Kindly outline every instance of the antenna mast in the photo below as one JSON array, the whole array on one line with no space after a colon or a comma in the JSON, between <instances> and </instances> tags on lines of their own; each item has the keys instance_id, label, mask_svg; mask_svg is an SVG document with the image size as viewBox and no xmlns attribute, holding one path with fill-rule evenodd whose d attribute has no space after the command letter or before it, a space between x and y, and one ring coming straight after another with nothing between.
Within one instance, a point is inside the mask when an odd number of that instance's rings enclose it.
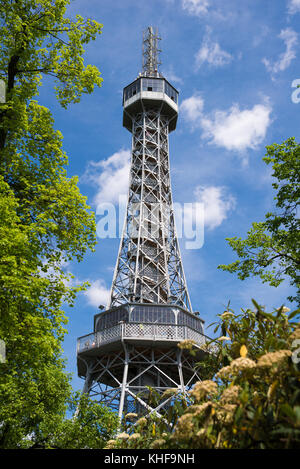
<instances>
[{"instance_id":1,"label":"antenna mast","mask_svg":"<svg viewBox=\"0 0 300 469\"><path fill-rule=\"evenodd\" d=\"M158 71L158 68L161 63L159 60L159 54L161 51L158 47L158 41L162 39L158 36L158 30L156 27L155 33L152 26L149 26L143 33L143 56L142 54L143 62L143 76L154 77L159 77L160 75Z\"/></svg>"}]
</instances>

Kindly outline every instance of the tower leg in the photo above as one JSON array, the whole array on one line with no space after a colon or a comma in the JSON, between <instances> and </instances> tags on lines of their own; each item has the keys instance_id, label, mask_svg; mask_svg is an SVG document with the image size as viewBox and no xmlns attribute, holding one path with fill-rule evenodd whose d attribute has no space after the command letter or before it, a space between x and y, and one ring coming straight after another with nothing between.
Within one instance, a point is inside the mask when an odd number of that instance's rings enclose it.
<instances>
[{"instance_id":1,"label":"tower leg","mask_svg":"<svg viewBox=\"0 0 300 469\"><path fill-rule=\"evenodd\" d=\"M178 370L180 382L181 391L184 396L186 397L186 387L184 381L183 373L182 368L182 351L180 348L178 351L177 349L177 354Z\"/></svg>"},{"instance_id":2,"label":"tower leg","mask_svg":"<svg viewBox=\"0 0 300 469\"><path fill-rule=\"evenodd\" d=\"M122 383L120 396L119 413L119 417L120 421L121 421L124 409L124 404L126 391L127 381L128 372L129 360L128 348L127 348L126 344L123 344L124 348L125 359L124 360L124 365L123 378Z\"/></svg>"},{"instance_id":3,"label":"tower leg","mask_svg":"<svg viewBox=\"0 0 300 469\"><path fill-rule=\"evenodd\" d=\"M87 365L87 370L85 382L83 387L82 394L89 394L92 383L92 375L91 370L92 364L90 363L88 367ZM80 406L80 403L79 403L76 408L73 418L76 419L78 415Z\"/></svg>"}]
</instances>

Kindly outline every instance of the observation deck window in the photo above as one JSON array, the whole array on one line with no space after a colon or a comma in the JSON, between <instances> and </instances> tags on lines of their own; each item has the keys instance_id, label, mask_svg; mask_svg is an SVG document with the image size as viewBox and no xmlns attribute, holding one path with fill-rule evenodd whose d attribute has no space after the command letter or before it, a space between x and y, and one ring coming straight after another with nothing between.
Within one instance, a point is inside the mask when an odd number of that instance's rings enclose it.
<instances>
[{"instance_id":1,"label":"observation deck window","mask_svg":"<svg viewBox=\"0 0 300 469\"><path fill-rule=\"evenodd\" d=\"M113 326L117 324L121 321L128 322L128 312L127 308L123 307L119 307L114 310L107 312L100 313L99 317L97 318L96 327L96 331L100 331Z\"/></svg>"},{"instance_id":2,"label":"observation deck window","mask_svg":"<svg viewBox=\"0 0 300 469\"><path fill-rule=\"evenodd\" d=\"M163 92L164 90L164 81L161 79L143 78L142 81L142 90L144 91Z\"/></svg>"},{"instance_id":3,"label":"observation deck window","mask_svg":"<svg viewBox=\"0 0 300 469\"><path fill-rule=\"evenodd\" d=\"M124 101L128 100L130 98L140 92L141 88L141 80L138 80L128 86L124 89Z\"/></svg>"},{"instance_id":4,"label":"observation deck window","mask_svg":"<svg viewBox=\"0 0 300 469\"><path fill-rule=\"evenodd\" d=\"M123 97L123 101L126 101L141 91L163 92L177 104L178 104L178 93L175 88L172 87L165 79L161 78L144 78L146 77L138 79L132 83L124 89Z\"/></svg>"},{"instance_id":5,"label":"observation deck window","mask_svg":"<svg viewBox=\"0 0 300 469\"><path fill-rule=\"evenodd\" d=\"M187 326L191 328L200 332L202 332L202 325L200 319L193 317L193 316L182 311L179 311L177 321L178 325L182 325Z\"/></svg>"},{"instance_id":6,"label":"observation deck window","mask_svg":"<svg viewBox=\"0 0 300 469\"><path fill-rule=\"evenodd\" d=\"M165 82L165 92L177 105L178 101L178 93L169 83Z\"/></svg>"},{"instance_id":7,"label":"observation deck window","mask_svg":"<svg viewBox=\"0 0 300 469\"><path fill-rule=\"evenodd\" d=\"M131 315L130 322L148 323L169 324L175 324L175 317L174 313L171 308L165 307L157 307L153 306L149 307L137 306L132 309Z\"/></svg>"}]
</instances>

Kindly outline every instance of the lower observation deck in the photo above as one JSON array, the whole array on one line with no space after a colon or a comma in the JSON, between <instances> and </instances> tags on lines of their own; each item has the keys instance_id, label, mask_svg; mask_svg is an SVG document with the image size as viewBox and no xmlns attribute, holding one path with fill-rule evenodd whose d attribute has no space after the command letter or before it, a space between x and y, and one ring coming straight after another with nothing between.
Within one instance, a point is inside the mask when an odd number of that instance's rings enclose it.
<instances>
[{"instance_id":1,"label":"lower observation deck","mask_svg":"<svg viewBox=\"0 0 300 469\"><path fill-rule=\"evenodd\" d=\"M133 303L129 302L94 315L94 332L78 338L77 343L77 358L78 376L85 379L84 392L88 392L101 403L119 411L119 418L125 412L134 412L140 415L150 411L160 411L169 403L168 399L161 402L155 410L148 401L149 386L154 389L162 396L166 389L173 388L180 392L186 393L196 381L202 379L198 371L197 364L206 358L208 354L214 354L217 346L203 331L203 320L199 317L199 313L193 313L176 304ZM185 340L193 342L193 354L188 350L182 349L177 346Z\"/></svg>"},{"instance_id":2,"label":"lower observation deck","mask_svg":"<svg viewBox=\"0 0 300 469\"><path fill-rule=\"evenodd\" d=\"M94 354L90 352L96 351L100 347L116 342L120 342L125 339L129 341L142 343L146 345L157 343L157 345L167 342L171 345L170 342L175 342L175 344L184 340L192 340L199 346L205 347L206 341L206 336L186 326L148 324L119 324L107 329L80 337L77 341L77 354L87 353Z\"/></svg>"},{"instance_id":3,"label":"lower observation deck","mask_svg":"<svg viewBox=\"0 0 300 469\"><path fill-rule=\"evenodd\" d=\"M114 353L124 349L124 345L154 350L163 349L177 349L177 345L184 340L194 341L200 359L208 352L207 345L212 340L203 334L203 320L199 317L199 313L192 313L177 305L164 304L126 303L98 314L94 316L94 332L77 339L77 353L78 375L82 377L86 376L87 364L94 361L98 357L104 354ZM210 343L210 352L214 351Z\"/></svg>"}]
</instances>

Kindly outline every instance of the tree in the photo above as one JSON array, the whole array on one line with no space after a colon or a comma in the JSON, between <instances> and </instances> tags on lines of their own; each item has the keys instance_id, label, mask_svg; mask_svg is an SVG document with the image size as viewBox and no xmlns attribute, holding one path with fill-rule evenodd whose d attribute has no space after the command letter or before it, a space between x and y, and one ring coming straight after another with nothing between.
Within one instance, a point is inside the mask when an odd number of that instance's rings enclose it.
<instances>
[{"instance_id":1,"label":"tree","mask_svg":"<svg viewBox=\"0 0 300 469\"><path fill-rule=\"evenodd\" d=\"M51 291L52 287L50 279L41 276L38 269L39 260L35 246L31 241L31 227L21 224L17 212L18 205L12 191L1 176L0 183L0 287L0 302L1 312L0 335L6 344L6 361L0 365L0 423L0 447L16 447L24 437L32 432L35 425L43 419L45 413L58 413L63 410L66 397L70 391L69 383L62 366L60 340L63 335L63 325L57 310L57 306L51 302Z\"/></svg>"},{"instance_id":2,"label":"tree","mask_svg":"<svg viewBox=\"0 0 300 469\"><path fill-rule=\"evenodd\" d=\"M220 265L219 268L225 271L238 274L238 278L242 280L252 275L260 277L263 282L267 282L272 286L277 287L285 278L289 278L291 284L297 288L297 296L289 297L289 301L300 301L300 278L299 274L300 260L300 223L299 216L300 184L300 146L293 137L280 144L274 144L267 147L267 153L263 160L268 164L272 164L273 171L272 176L277 179L272 185L277 192L275 197L276 205L276 210L266 214L265 221L253 223L246 239L234 237L227 240L240 259L228 265Z\"/></svg>"},{"instance_id":3,"label":"tree","mask_svg":"<svg viewBox=\"0 0 300 469\"><path fill-rule=\"evenodd\" d=\"M54 77L56 94L61 105L66 108L70 103L79 102L82 93L91 93L95 85L101 86L102 79L96 66L89 65L85 66L83 57L85 44L96 38L101 31L102 25L91 19L84 20L79 14L74 21L65 16L69 0L13 0L10 2L0 1L0 75L6 82L6 103L0 106L0 172L13 191L18 201L18 215L22 223L32 225L40 249L39 255L43 263L42 270L50 269L64 275L58 266L75 257L80 260L87 248L91 248L95 243L95 232L94 215L90 213L85 198L79 192L76 178L67 178L65 169L68 159L62 148L62 134L53 128L54 121L49 110L32 98L38 95L38 88L42 83L42 76Z\"/></svg>"},{"instance_id":4,"label":"tree","mask_svg":"<svg viewBox=\"0 0 300 469\"><path fill-rule=\"evenodd\" d=\"M6 80L7 103L1 111L0 151L4 148L9 133L19 135L22 130L19 125L26 124L26 109L25 104L28 100L37 95L42 76L47 75L54 77L56 94L60 104L64 107L73 102L79 102L82 93L91 93L96 85L101 86L102 79L97 67L90 65L84 66L83 54L85 44L95 39L97 34L101 32L102 25L95 21L89 19L85 20L79 15L73 20L65 16L70 0L13 0L9 2L0 1L0 16L1 20L0 37L1 48L0 55L0 74Z\"/></svg>"},{"instance_id":5,"label":"tree","mask_svg":"<svg viewBox=\"0 0 300 469\"><path fill-rule=\"evenodd\" d=\"M102 25L93 20L85 20L77 14L75 21L65 17L68 0L17 0L9 2L0 1L0 44L0 73L6 83L6 103L0 107L0 170L19 202L18 213L23 224L35 224L41 246L40 255L53 268L75 255L79 261L87 248L93 246L95 242L94 216L89 213L85 198L81 196L77 187L77 178L66 178L67 157L62 149L62 136L60 132L53 129L54 122L49 110L33 99L38 93L38 88L42 83L42 76L50 76L55 78L55 88L58 100L65 109L71 102L79 102L82 93L92 93L94 85L101 86L102 79L99 71L95 66L89 65L85 66L83 58L84 45L101 33Z\"/></svg>"},{"instance_id":6,"label":"tree","mask_svg":"<svg viewBox=\"0 0 300 469\"><path fill-rule=\"evenodd\" d=\"M85 20L77 15L75 21L66 17L66 9L70 0L13 0L0 2L0 76L6 83L6 103L0 104L0 329L0 337L6 343L6 361L0 365L0 447L20 447L29 437L34 441L44 423L64 419L71 388L61 355L67 319L62 307L64 301L72 306L77 292L84 289L85 285L72 285L70 275L65 273L64 264L74 259L80 261L88 249L93 250L96 241L94 216L78 188L76 177L69 178L66 173L67 157L62 147L62 134L55 129L51 111L37 102L38 89L42 84L42 77L54 78L57 99L64 108L79 101L82 93L91 93L95 85L100 86L102 81L99 70L91 65L83 65L84 46L101 32L102 25L93 20Z\"/></svg>"},{"instance_id":7,"label":"tree","mask_svg":"<svg viewBox=\"0 0 300 469\"><path fill-rule=\"evenodd\" d=\"M32 437L23 439L22 447L33 449L37 448L46 449L102 449L110 438L115 434L119 425L119 420L117 414L112 412L109 408L101 405L94 401L86 394L73 393L67 400L68 407L67 410L70 416L57 414L47 416L41 423ZM74 417L76 408L80 411Z\"/></svg>"}]
</instances>

